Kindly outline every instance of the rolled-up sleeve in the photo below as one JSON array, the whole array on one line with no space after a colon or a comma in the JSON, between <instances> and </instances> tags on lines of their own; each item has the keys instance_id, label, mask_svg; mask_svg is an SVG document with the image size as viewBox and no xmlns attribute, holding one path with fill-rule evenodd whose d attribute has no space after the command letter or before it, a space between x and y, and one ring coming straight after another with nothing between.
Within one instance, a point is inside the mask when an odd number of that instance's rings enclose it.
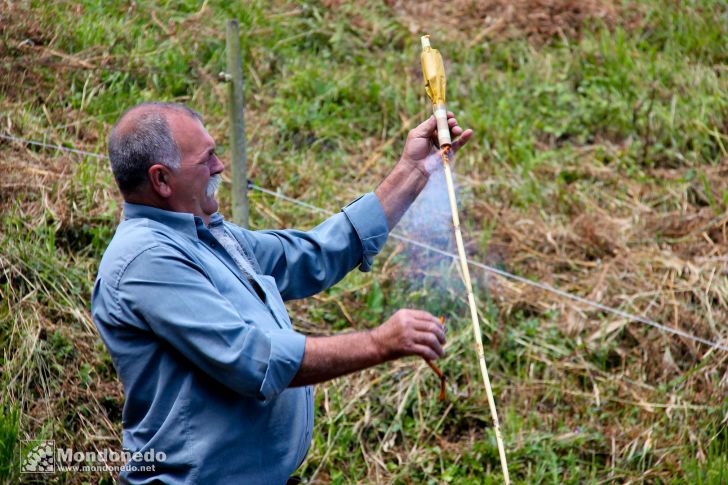
<instances>
[{"instance_id":1,"label":"rolled-up sleeve","mask_svg":"<svg viewBox=\"0 0 728 485\"><path fill-rule=\"evenodd\" d=\"M262 383L259 398L267 399L278 394L288 386L299 369L303 357L305 345L305 336L301 334L288 330L283 330L268 333L274 345L271 346L270 363Z\"/></svg>"},{"instance_id":2,"label":"rolled-up sleeve","mask_svg":"<svg viewBox=\"0 0 728 485\"><path fill-rule=\"evenodd\" d=\"M345 207L342 210L355 230L361 242L363 253L361 263L359 267L361 271L370 271L373 262L373 258L380 252L387 240L388 236L388 228L386 216L380 202L374 193L367 193Z\"/></svg>"},{"instance_id":3,"label":"rolled-up sleeve","mask_svg":"<svg viewBox=\"0 0 728 485\"><path fill-rule=\"evenodd\" d=\"M388 237L387 220L380 202L374 193L367 193L343 208L341 212L330 217L310 231L286 230L245 231L240 233L248 241L262 272L273 277L283 298L292 299L307 297L331 287L357 266L363 271L370 271L375 255L380 252Z\"/></svg>"},{"instance_id":4,"label":"rolled-up sleeve","mask_svg":"<svg viewBox=\"0 0 728 485\"><path fill-rule=\"evenodd\" d=\"M146 250L131 261L118 279L116 295L121 319L141 319L156 336L166 342L187 359L191 364L223 385L242 395L267 400L286 389L297 372L303 358L306 337L289 329L278 331L263 331L238 313L234 306L222 295L199 266L172 248L159 245ZM273 318L268 315L260 314L260 318Z\"/></svg>"}]
</instances>

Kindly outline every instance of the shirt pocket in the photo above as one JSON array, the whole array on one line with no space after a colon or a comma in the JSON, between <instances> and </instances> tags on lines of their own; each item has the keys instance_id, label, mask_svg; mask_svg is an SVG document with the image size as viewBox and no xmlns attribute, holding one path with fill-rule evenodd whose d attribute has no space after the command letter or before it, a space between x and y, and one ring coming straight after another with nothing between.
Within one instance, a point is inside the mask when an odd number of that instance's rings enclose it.
<instances>
[{"instance_id":1,"label":"shirt pocket","mask_svg":"<svg viewBox=\"0 0 728 485\"><path fill-rule=\"evenodd\" d=\"M266 304L272 313L274 317L283 328L293 328L282 298L279 291L275 280L272 276L266 275L256 275L257 278L266 294Z\"/></svg>"}]
</instances>

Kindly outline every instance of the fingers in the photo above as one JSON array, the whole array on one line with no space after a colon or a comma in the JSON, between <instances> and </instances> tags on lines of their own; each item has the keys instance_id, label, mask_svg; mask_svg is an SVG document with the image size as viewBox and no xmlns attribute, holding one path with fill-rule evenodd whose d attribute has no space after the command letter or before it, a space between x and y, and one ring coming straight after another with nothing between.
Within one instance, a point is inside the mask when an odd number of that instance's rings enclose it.
<instances>
[{"instance_id":1,"label":"fingers","mask_svg":"<svg viewBox=\"0 0 728 485\"><path fill-rule=\"evenodd\" d=\"M434 323L430 321L417 321L415 327L418 331L428 333L434 335L443 346L446 342L446 335L444 326L437 322Z\"/></svg>"},{"instance_id":2,"label":"fingers","mask_svg":"<svg viewBox=\"0 0 728 485\"><path fill-rule=\"evenodd\" d=\"M468 142L468 140L472 137L473 133L472 129L468 129L460 134L459 138L453 141L451 148L453 151L456 151Z\"/></svg>"},{"instance_id":3,"label":"fingers","mask_svg":"<svg viewBox=\"0 0 728 485\"><path fill-rule=\"evenodd\" d=\"M416 127L410 131L410 136L420 138L430 138L434 129L436 133L436 121L434 115L433 115Z\"/></svg>"},{"instance_id":4,"label":"fingers","mask_svg":"<svg viewBox=\"0 0 728 485\"><path fill-rule=\"evenodd\" d=\"M448 124L450 128L451 134L457 137L463 133L463 129L459 126L456 119L454 118L449 118L448 120Z\"/></svg>"},{"instance_id":5,"label":"fingers","mask_svg":"<svg viewBox=\"0 0 728 485\"><path fill-rule=\"evenodd\" d=\"M439 319L428 312L420 310L410 309L412 310L404 310L411 314L414 317L421 320L431 321L439 324Z\"/></svg>"},{"instance_id":6,"label":"fingers","mask_svg":"<svg viewBox=\"0 0 728 485\"><path fill-rule=\"evenodd\" d=\"M447 115L448 119L448 123L452 135L454 140L451 146L452 151L457 151L461 147L466 144L473 134L473 130L469 129L463 130L458 124L457 120L452 112L448 111Z\"/></svg>"},{"instance_id":7,"label":"fingers","mask_svg":"<svg viewBox=\"0 0 728 485\"><path fill-rule=\"evenodd\" d=\"M430 116L429 118L410 131L410 136L420 138L436 138L437 134L437 126L434 116ZM470 132L459 146L461 146L465 144L472 133L472 130L463 130L458 124L457 120L452 112L448 111L447 115L448 119L448 124L450 128L451 134L455 137L461 136L469 132Z\"/></svg>"},{"instance_id":8,"label":"fingers","mask_svg":"<svg viewBox=\"0 0 728 485\"><path fill-rule=\"evenodd\" d=\"M438 319L428 312L417 310L403 309L396 312L382 325L371 331L372 341L376 347L379 355L384 361L406 356L417 355L433 360L444 355L444 346L446 342L446 334L445 329Z\"/></svg>"},{"instance_id":9,"label":"fingers","mask_svg":"<svg viewBox=\"0 0 728 485\"><path fill-rule=\"evenodd\" d=\"M445 326L441 323L440 319L425 311L415 310L408 310L412 317L416 318L415 328L420 331L424 331L429 332L437 336L438 340L444 345L446 341L446 334L447 330Z\"/></svg>"},{"instance_id":10,"label":"fingers","mask_svg":"<svg viewBox=\"0 0 728 485\"><path fill-rule=\"evenodd\" d=\"M439 355L429 347L424 345L415 345L413 351L414 349L414 354L418 355L430 361L436 360L442 355Z\"/></svg>"},{"instance_id":11,"label":"fingers","mask_svg":"<svg viewBox=\"0 0 728 485\"><path fill-rule=\"evenodd\" d=\"M444 351L443 344L435 334L428 332L419 332L415 339L415 345L422 345L427 347L434 352L437 356L437 358L444 356Z\"/></svg>"},{"instance_id":12,"label":"fingers","mask_svg":"<svg viewBox=\"0 0 728 485\"><path fill-rule=\"evenodd\" d=\"M419 310L402 310L403 318L409 320L411 327L409 328L411 343L410 352L421 356L431 360L444 356L444 346L446 342L445 328L435 316L428 312Z\"/></svg>"}]
</instances>

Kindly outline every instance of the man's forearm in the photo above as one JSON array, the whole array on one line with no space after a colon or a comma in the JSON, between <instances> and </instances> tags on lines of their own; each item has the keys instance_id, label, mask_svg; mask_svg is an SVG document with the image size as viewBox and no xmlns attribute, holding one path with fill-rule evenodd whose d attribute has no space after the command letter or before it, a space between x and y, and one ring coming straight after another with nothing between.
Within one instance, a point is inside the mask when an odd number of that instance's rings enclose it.
<instances>
[{"instance_id":1,"label":"man's forearm","mask_svg":"<svg viewBox=\"0 0 728 485\"><path fill-rule=\"evenodd\" d=\"M399 310L383 324L376 328L368 331L351 333L327 337L307 337L302 362L296 375L289 385L293 387L318 383L370 367L394 359L410 355L418 355L430 360L435 360L444 354L445 335L443 327L437 318L426 312L415 310Z\"/></svg>"},{"instance_id":2,"label":"man's forearm","mask_svg":"<svg viewBox=\"0 0 728 485\"><path fill-rule=\"evenodd\" d=\"M423 170L413 164L400 160L393 170L376 189L375 194L378 198L384 210L390 231L395 227L403 215L425 186L429 177Z\"/></svg>"},{"instance_id":3,"label":"man's forearm","mask_svg":"<svg viewBox=\"0 0 728 485\"><path fill-rule=\"evenodd\" d=\"M303 360L299 369L290 386L294 387L319 383L380 364L387 359L381 353L370 332L356 332L326 337L307 337Z\"/></svg>"}]
</instances>

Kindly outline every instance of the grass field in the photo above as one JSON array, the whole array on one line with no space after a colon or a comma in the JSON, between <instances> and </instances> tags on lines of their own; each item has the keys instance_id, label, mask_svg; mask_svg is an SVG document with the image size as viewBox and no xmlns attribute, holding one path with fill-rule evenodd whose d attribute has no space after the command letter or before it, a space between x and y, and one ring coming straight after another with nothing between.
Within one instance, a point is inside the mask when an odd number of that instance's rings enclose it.
<instances>
[{"instance_id":1,"label":"grass field","mask_svg":"<svg viewBox=\"0 0 728 485\"><path fill-rule=\"evenodd\" d=\"M476 135L456 159L463 224L471 258L728 346L728 5L723 1L589 0L402 2L187 1L152 2L32 1L0 2L0 133L103 154L109 128L123 110L146 99L185 102L202 113L227 162L227 87L216 79L225 64L225 19L238 18L242 29L249 175L256 183L333 211L377 184L396 162L408 130L429 115L419 68L419 35L429 33L446 60L449 106ZM517 483L728 483L728 354L494 275L476 273L486 349L513 480ZM47 439L77 450L120 449L122 388L90 317L90 295L98 262L119 220L121 200L105 160L0 139L0 481L15 483L24 440ZM497 450L475 356L467 308L454 267L391 240L371 274L355 272L325 294L288 305L296 328L313 335L375 326L400 307L423 308L449 318L448 354L440 363L448 378L448 401L437 402L438 381L421 359L406 359L316 387L316 434L299 476L310 483L501 483ZM251 192L252 228L313 227L323 216L269 196ZM112 482L112 475L91 472L54 474L59 483ZM222 212L229 213L229 184L222 190Z\"/></svg>"}]
</instances>

